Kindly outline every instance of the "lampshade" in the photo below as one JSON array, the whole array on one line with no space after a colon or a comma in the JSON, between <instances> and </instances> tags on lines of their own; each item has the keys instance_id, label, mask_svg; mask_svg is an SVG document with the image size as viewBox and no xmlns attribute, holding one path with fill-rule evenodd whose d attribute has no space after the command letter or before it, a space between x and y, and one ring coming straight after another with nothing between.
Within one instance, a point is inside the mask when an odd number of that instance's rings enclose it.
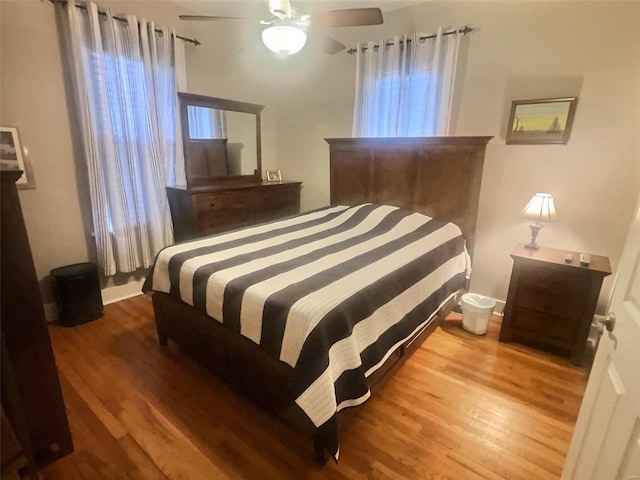
<instances>
[{"instance_id":1,"label":"lampshade","mask_svg":"<svg viewBox=\"0 0 640 480\"><path fill-rule=\"evenodd\" d=\"M554 205L554 201L552 195L544 193L536 193L531 199L522 212L522 217L548 222L558 220L558 216Z\"/></svg>"},{"instance_id":2,"label":"lampshade","mask_svg":"<svg viewBox=\"0 0 640 480\"><path fill-rule=\"evenodd\" d=\"M300 51L306 43L307 37L306 33L297 27L289 25L277 25L270 26L263 30L262 35L263 42L268 49L276 53L283 55L291 55Z\"/></svg>"}]
</instances>

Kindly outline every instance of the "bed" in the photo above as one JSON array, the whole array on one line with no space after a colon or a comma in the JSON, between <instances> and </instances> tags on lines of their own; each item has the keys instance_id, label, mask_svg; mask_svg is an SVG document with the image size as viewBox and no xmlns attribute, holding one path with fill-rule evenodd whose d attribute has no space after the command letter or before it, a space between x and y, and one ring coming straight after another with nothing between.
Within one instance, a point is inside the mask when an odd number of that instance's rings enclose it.
<instances>
[{"instance_id":1,"label":"bed","mask_svg":"<svg viewBox=\"0 0 640 480\"><path fill-rule=\"evenodd\" d=\"M339 424L347 407L360 405L415 350L453 308L466 285L470 265L468 252L472 252L484 150L488 136L406 139L330 139L331 206L292 217L171 246L160 253L145 284L145 291L151 291L160 344L171 340L258 403L313 439L317 459L322 462L327 452L337 461L339 453Z\"/></svg>"}]
</instances>

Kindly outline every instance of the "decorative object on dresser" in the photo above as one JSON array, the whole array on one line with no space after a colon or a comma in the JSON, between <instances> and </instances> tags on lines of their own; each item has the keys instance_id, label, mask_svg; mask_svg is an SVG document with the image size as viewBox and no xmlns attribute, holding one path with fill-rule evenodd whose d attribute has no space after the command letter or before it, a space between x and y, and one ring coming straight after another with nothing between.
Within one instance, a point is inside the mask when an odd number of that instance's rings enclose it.
<instances>
[{"instance_id":1,"label":"decorative object on dresser","mask_svg":"<svg viewBox=\"0 0 640 480\"><path fill-rule=\"evenodd\" d=\"M16 182L16 186L23 188L29 187L30 183L27 174L22 153L22 149L17 128L13 127L0 127L0 168L8 170L22 171L22 174Z\"/></svg>"},{"instance_id":2,"label":"decorative object on dresser","mask_svg":"<svg viewBox=\"0 0 640 480\"><path fill-rule=\"evenodd\" d=\"M535 220L529 225L532 237L530 242L524 246L527 248L536 249L540 248L536 241L539 232L543 227L541 221L550 222L559 220L555 207L552 195L545 193L536 193L531 199L522 212L521 216Z\"/></svg>"},{"instance_id":3,"label":"decorative object on dresser","mask_svg":"<svg viewBox=\"0 0 640 480\"><path fill-rule=\"evenodd\" d=\"M282 177L281 172L278 168L278 170L266 170L266 180L269 182L282 182Z\"/></svg>"},{"instance_id":4,"label":"decorative object on dresser","mask_svg":"<svg viewBox=\"0 0 640 480\"><path fill-rule=\"evenodd\" d=\"M1 300L2 380L1 390L3 408L24 452L32 451L35 464L43 466L73 451L73 445L49 334L39 287L15 183L22 171L0 171L1 179L1 213Z\"/></svg>"},{"instance_id":5,"label":"decorative object on dresser","mask_svg":"<svg viewBox=\"0 0 640 480\"><path fill-rule=\"evenodd\" d=\"M513 101L509 119L506 140L506 144L567 144L570 135L578 97L567 97L565 98L557 98L530 100Z\"/></svg>"},{"instance_id":6,"label":"decorative object on dresser","mask_svg":"<svg viewBox=\"0 0 640 480\"><path fill-rule=\"evenodd\" d=\"M581 265L579 261L580 253L545 247L530 249L520 242L511 253L514 262L499 340L504 342L518 340L542 347L569 353L574 364L581 365L591 324L596 307L603 279L612 273L608 257L592 255L590 265Z\"/></svg>"}]
</instances>

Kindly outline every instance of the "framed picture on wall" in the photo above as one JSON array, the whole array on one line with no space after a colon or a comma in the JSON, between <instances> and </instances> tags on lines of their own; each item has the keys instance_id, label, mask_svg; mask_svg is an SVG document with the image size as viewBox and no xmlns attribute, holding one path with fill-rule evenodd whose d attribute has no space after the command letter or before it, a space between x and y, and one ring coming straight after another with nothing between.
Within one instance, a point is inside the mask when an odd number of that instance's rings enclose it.
<instances>
[{"instance_id":1,"label":"framed picture on wall","mask_svg":"<svg viewBox=\"0 0 640 480\"><path fill-rule=\"evenodd\" d=\"M4 170L22 170L23 174L16 182L16 186L30 186L25 168L20 141L17 128L11 127L0 127L0 168Z\"/></svg>"},{"instance_id":2,"label":"framed picture on wall","mask_svg":"<svg viewBox=\"0 0 640 480\"><path fill-rule=\"evenodd\" d=\"M281 172L278 168L278 170L266 170L266 176L267 182L281 182L282 180Z\"/></svg>"},{"instance_id":3,"label":"framed picture on wall","mask_svg":"<svg viewBox=\"0 0 640 480\"><path fill-rule=\"evenodd\" d=\"M506 144L566 144L569 138L577 103L577 97L558 98L531 100L521 100L513 101L510 114L506 139Z\"/></svg>"}]
</instances>

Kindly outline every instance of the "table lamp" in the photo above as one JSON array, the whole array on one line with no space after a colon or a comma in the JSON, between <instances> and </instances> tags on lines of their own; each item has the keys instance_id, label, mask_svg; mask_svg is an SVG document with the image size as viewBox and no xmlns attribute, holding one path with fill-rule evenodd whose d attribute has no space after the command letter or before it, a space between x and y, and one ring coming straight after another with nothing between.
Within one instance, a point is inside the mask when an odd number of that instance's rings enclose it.
<instances>
[{"instance_id":1,"label":"table lamp","mask_svg":"<svg viewBox=\"0 0 640 480\"><path fill-rule=\"evenodd\" d=\"M527 248L537 249L540 247L536 242L537 235L543 226L541 221L549 222L550 221L558 221L558 216L556 212L552 195L544 193L536 193L531 199L522 212L521 216L535 220L529 226L531 230L532 237L530 242L524 246Z\"/></svg>"}]
</instances>

